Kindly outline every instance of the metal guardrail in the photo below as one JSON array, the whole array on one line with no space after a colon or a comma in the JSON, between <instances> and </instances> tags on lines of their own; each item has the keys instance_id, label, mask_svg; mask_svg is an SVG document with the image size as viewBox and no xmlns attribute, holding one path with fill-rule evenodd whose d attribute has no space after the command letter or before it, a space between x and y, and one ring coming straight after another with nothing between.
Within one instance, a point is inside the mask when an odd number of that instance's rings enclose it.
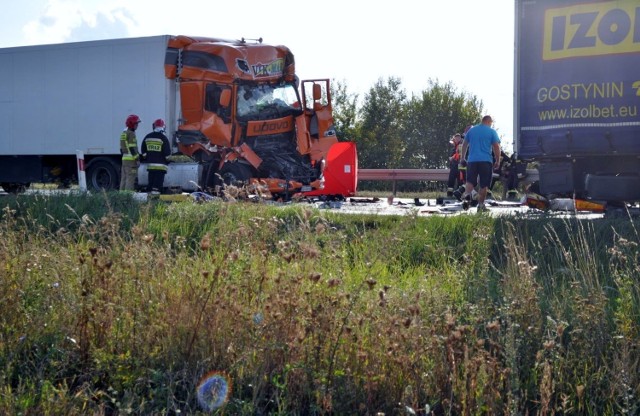
<instances>
[{"instance_id":1,"label":"metal guardrail","mask_svg":"<svg viewBox=\"0 0 640 416\"><path fill-rule=\"evenodd\" d=\"M358 169L358 181L370 180L393 181L393 193L395 196L396 190L396 184L397 180L430 181L447 182L450 169ZM538 180L539 176L537 169L527 169L527 176L519 182L526 184Z\"/></svg>"},{"instance_id":2,"label":"metal guardrail","mask_svg":"<svg viewBox=\"0 0 640 416\"><path fill-rule=\"evenodd\" d=\"M411 180L434 181L447 181L448 179L449 169L358 169L358 180ZM538 171L535 169L527 169L527 173L526 182L532 182L538 180Z\"/></svg>"},{"instance_id":3,"label":"metal guardrail","mask_svg":"<svg viewBox=\"0 0 640 416\"><path fill-rule=\"evenodd\" d=\"M358 180L408 180L431 181L448 181L449 169L358 169Z\"/></svg>"}]
</instances>

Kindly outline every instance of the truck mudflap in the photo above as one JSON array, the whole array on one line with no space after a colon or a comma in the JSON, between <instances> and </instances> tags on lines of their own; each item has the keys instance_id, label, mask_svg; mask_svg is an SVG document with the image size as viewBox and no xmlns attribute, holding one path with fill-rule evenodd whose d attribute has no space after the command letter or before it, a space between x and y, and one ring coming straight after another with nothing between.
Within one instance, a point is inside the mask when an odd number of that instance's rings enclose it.
<instances>
[{"instance_id":1,"label":"truck mudflap","mask_svg":"<svg viewBox=\"0 0 640 416\"><path fill-rule=\"evenodd\" d=\"M323 189L319 189L308 192L302 192L306 196L340 196L345 197L355 195L357 188L357 179L358 163L356 145L354 142L339 142L332 145L326 157L326 163L323 174L325 180Z\"/></svg>"}]
</instances>

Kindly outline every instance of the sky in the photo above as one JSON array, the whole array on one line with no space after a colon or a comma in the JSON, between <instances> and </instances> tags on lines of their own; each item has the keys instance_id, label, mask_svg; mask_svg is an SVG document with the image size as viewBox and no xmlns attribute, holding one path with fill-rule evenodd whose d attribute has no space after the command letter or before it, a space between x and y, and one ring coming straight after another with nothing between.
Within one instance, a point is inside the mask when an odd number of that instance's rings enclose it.
<instances>
[{"instance_id":1,"label":"sky","mask_svg":"<svg viewBox=\"0 0 640 416\"><path fill-rule=\"evenodd\" d=\"M0 20L0 48L31 45L168 34L239 39L263 38L265 43L287 45L295 56L297 73L301 79L328 78L346 83L348 93L358 94L361 99L379 79L399 78L408 96L417 95L428 88L429 79L443 84L451 82L458 91L478 97L484 104L485 114L490 114L505 149L511 150L513 124L514 0L401 0L385 1L325 0L321 2L241 0L237 1L201 0L182 0L173 4L154 0L29 0L5 2Z\"/></svg>"}]
</instances>

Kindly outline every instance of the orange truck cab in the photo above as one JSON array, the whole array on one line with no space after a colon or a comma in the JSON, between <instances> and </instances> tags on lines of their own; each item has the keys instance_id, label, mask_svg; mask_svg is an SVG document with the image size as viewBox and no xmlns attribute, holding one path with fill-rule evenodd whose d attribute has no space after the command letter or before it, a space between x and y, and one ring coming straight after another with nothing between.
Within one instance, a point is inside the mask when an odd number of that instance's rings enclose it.
<instances>
[{"instance_id":1,"label":"orange truck cab","mask_svg":"<svg viewBox=\"0 0 640 416\"><path fill-rule=\"evenodd\" d=\"M333 121L329 79L320 79L300 82L295 73L294 56L287 47L266 45L261 41L231 40L176 36L169 39L165 59L165 77L175 81L178 89L181 118L177 124L176 139L178 150L203 165L199 182L202 189L217 190L227 185L253 184L277 197L288 197L298 194L313 196L350 196L355 194L357 183L357 157L355 143L338 141Z\"/></svg>"}]
</instances>

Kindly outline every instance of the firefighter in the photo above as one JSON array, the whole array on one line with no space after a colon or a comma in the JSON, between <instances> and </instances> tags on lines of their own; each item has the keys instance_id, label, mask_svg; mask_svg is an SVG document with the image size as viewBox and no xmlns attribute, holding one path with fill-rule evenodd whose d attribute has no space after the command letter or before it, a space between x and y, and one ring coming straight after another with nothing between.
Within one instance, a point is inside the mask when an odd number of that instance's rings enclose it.
<instances>
[{"instance_id":1,"label":"firefighter","mask_svg":"<svg viewBox=\"0 0 640 416\"><path fill-rule=\"evenodd\" d=\"M459 163L460 159L460 153L462 140L462 136L460 133L456 133L450 140L450 144L454 146L451 154L449 158L449 174L447 188L447 196L452 197L455 189L463 183L460 179Z\"/></svg>"},{"instance_id":2,"label":"firefighter","mask_svg":"<svg viewBox=\"0 0 640 416\"><path fill-rule=\"evenodd\" d=\"M459 175L461 186L461 191L463 194L466 181L467 166L466 163L459 163L459 169L460 175ZM469 124L465 129L462 135L462 142L460 146L460 152L462 152L463 147L466 135L473 126ZM466 154L461 154L461 161L466 159L468 156L468 149Z\"/></svg>"},{"instance_id":3,"label":"firefighter","mask_svg":"<svg viewBox=\"0 0 640 416\"><path fill-rule=\"evenodd\" d=\"M463 160L468 156L467 154L463 155L461 154L465 138L465 136L472 126L469 124L461 135L461 141L458 147L458 151L460 155L458 163L458 187L454 189L453 193L453 197L460 201L462 200L462 196L465 191L465 187L467 167L466 163L459 163Z\"/></svg>"},{"instance_id":4,"label":"firefighter","mask_svg":"<svg viewBox=\"0 0 640 416\"><path fill-rule=\"evenodd\" d=\"M171 154L171 149L170 144L165 134L166 125L163 119L156 119L152 125L153 131L145 136L142 143L141 151L143 159L147 164L148 180L148 191L152 194L158 194L162 192L165 175L168 169L167 165L168 163L167 157Z\"/></svg>"},{"instance_id":5,"label":"firefighter","mask_svg":"<svg viewBox=\"0 0 640 416\"><path fill-rule=\"evenodd\" d=\"M127 117L125 122L126 128L122 133L120 137L120 148L122 156L122 164L121 173L120 190L135 190L139 163L139 155L136 135L135 131L142 120L137 115L132 114Z\"/></svg>"}]
</instances>

